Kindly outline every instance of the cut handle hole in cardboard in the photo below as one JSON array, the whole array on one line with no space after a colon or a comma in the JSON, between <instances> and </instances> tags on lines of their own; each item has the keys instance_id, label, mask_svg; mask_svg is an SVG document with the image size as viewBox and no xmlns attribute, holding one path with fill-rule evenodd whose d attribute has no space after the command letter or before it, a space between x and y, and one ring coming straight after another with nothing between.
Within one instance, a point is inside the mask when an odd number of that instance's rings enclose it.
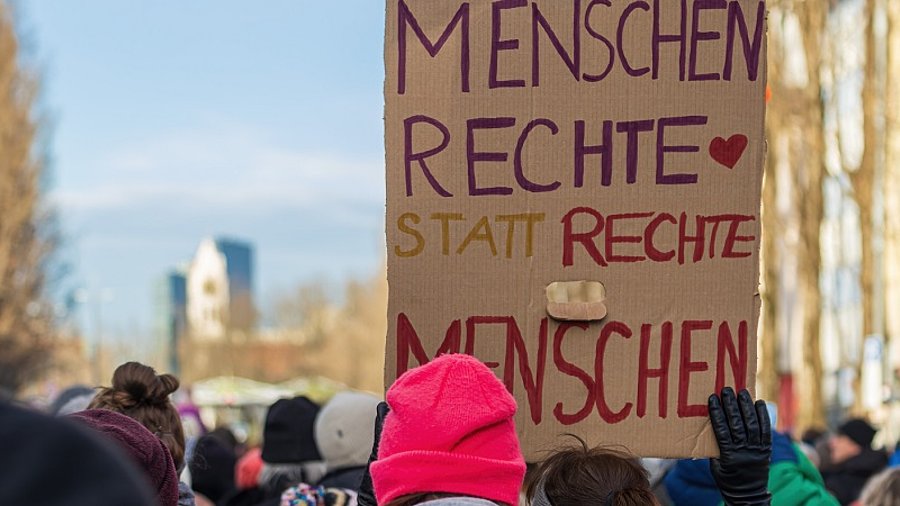
<instances>
[{"instance_id":1,"label":"cut handle hole in cardboard","mask_svg":"<svg viewBox=\"0 0 900 506\"><path fill-rule=\"evenodd\" d=\"M547 303L547 313L555 319L563 321L599 321L606 317L608 311L605 303L606 297L606 289L600 281L559 281L549 284L546 289Z\"/></svg>"}]
</instances>

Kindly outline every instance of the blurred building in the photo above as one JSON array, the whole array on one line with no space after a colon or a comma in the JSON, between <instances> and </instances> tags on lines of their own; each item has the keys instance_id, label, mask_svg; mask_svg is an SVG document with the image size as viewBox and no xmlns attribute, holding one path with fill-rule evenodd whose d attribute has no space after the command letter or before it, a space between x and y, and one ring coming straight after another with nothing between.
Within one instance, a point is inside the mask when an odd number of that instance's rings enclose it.
<instances>
[{"instance_id":1,"label":"blurred building","mask_svg":"<svg viewBox=\"0 0 900 506\"><path fill-rule=\"evenodd\" d=\"M188 330L192 340L199 342L219 342L245 339L255 325L256 315L253 293L253 249L251 244L231 239L208 239L201 242L187 272L186 285Z\"/></svg>"},{"instance_id":2,"label":"blurred building","mask_svg":"<svg viewBox=\"0 0 900 506\"><path fill-rule=\"evenodd\" d=\"M187 268L178 268L164 275L159 281L156 288L155 300L157 309L156 324L158 336L165 353L168 370L175 374L180 374L181 368L178 351L183 340L187 335L188 326L187 321Z\"/></svg>"}]
</instances>

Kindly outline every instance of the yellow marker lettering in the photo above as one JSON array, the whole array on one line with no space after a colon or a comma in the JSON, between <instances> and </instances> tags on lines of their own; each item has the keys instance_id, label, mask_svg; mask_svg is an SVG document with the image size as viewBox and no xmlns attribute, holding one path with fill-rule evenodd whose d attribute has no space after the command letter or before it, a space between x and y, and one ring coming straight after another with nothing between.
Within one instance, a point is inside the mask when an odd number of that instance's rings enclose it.
<instances>
[{"instance_id":1,"label":"yellow marker lettering","mask_svg":"<svg viewBox=\"0 0 900 506\"><path fill-rule=\"evenodd\" d=\"M437 220L441 222L442 240L442 254L446 256L450 255L450 221L464 221L464 215L457 213L433 213L430 218L432 220Z\"/></svg>"},{"instance_id":2,"label":"yellow marker lettering","mask_svg":"<svg viewBox=\"0 0 900 506\"><path fill-rule=\"evenodd\" d=\"M398 218L397 225L400 231L415 238L416 246L409 250L403 251L399 245L395 246L395 254L399 257L408 258L418 256L424 250L425 244L424 237L415 229L408 225L408 221L416 225L420 223L421 219L417 214L411 213L405 213Z\"/></svg>"},{"instance_id":3,"label":"yellow marker lettering","mask_svg":"<svg viewBox=\"0 0 900 506\"><path fill-rule=\"evenodd\" d=\"M489 220L487 216L483 216L473 228L457 250L457 254L463 254L468 246L473 241L483 241L488 243L490 247L493 256L497 256L497 251L492 232Z\"/></svg>"}]
</instances>

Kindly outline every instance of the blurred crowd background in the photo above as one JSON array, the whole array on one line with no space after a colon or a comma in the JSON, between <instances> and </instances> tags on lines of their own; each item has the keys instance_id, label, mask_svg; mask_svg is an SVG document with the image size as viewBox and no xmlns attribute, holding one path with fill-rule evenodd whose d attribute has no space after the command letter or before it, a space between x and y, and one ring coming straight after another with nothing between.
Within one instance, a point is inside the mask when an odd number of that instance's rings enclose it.
<instances>
[{"instance_id":1,"label":"blurred crowd background","mask_svg":"<svg viewBox=\"0 0 900 506\"><path fill-rule=\"evenodd\" d=\"M0 8L0 391L33 404L46 406L71 384L100 385L126 360L141 360L182 379L181 398L198 407L208 427L227 423L250 438L274 399L303 394L321 403L343 388L381 392L387 295L383 256L382 3L363 0L346 2L276 1L251 6L238 2L70 3L4 0ZM880 427L884 443L900 438L900 2L893 0L769 0L769 86L767 96L768 159L764 188L758 395L776 405L780 430L832 429L848 416L866 416ZM321 20L341 20L339 34Z\"/></svg>"}]
</instances>

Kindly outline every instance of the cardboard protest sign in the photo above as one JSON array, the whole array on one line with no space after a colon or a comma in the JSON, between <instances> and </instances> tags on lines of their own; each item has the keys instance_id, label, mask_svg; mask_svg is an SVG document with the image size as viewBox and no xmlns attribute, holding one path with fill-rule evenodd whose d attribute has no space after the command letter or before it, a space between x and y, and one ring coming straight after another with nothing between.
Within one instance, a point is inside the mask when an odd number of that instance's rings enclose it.
<instances>
[{"instance_id":1,"label":"cardboard protest sign","mask_svg":"<svg viewBox=\"0 0 900 506\"><path fill-rule=\"evenodd\" d=\"M576 433L593 444L617 443L640 455L666 457L707 456L717 453L705 410L708 395L726 385L753 387L756 369L761 184L764 153L764 100L766 80L765 1L757 0L387 0L385 101L388 271L390 291L386 382L445 351L471 353L493 368L518 400L517 426L528 458L559 443L559 434Z\"/></svg>"}]
</instances>

